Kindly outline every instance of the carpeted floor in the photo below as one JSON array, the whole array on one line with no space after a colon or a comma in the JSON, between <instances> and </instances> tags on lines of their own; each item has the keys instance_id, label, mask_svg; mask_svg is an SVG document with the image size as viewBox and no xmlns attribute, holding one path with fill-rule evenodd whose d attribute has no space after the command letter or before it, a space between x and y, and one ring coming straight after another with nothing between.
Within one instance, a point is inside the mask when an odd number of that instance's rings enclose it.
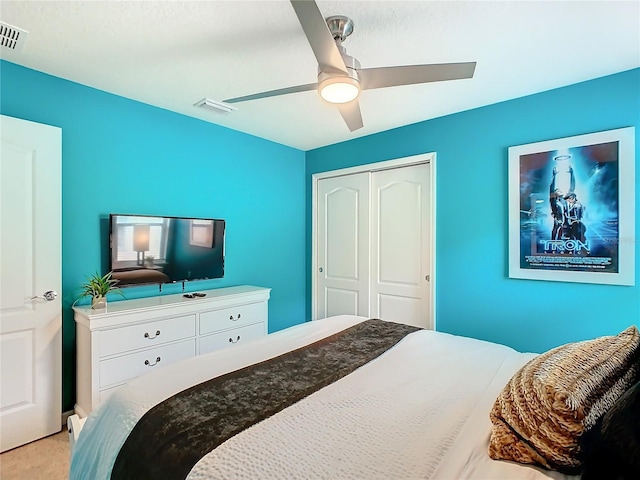
<instances>
[{"instance_id":1,"label":"carpeted floor","mask_svg":"<svg viewBox=\"0 0 640 480\"><path fill-rule=\"evenodd\" d=\"M69 447L68 433L66 428L59 433L0 454L0 480L64 480L68 478L70 452Z\"/></svg>"}]
</instances>

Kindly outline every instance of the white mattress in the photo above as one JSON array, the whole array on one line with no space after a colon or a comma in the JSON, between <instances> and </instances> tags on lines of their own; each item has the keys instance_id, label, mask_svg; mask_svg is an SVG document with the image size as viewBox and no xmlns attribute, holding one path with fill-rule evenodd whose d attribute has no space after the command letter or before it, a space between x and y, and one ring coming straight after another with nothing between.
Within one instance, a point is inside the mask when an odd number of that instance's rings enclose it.
<instances>
[{"instance_id":1,"label":"white mattress","mask_svg":"<svg viewBox=\"0 0 640 480\"><path fill-rule=\"evenodd\" d=\"M351 374L231 438L199 461L187 478L194 480L223 478L228 479L338 478L369 479L516 479L571 478L560 474L508 462L490 460L487 453L490 430L489 412L497 395L515 371L535 355L519 353L505 346L431 331L420 331L410 335L384 354ZM70 479L108 479L120 447L139 418L155 404L192 385L313 342L362 321L364 317L340 316L295 326L247 344L169 365L138 378L119 390L90 415L80 434L72 456Z\"/></svg>"}]
</instances>

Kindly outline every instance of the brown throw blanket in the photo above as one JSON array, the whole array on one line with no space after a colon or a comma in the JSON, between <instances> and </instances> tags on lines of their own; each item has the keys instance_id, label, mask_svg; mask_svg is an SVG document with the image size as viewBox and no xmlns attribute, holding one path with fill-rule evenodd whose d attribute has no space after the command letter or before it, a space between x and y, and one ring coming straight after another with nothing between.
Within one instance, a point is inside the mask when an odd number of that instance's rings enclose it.
<instances>
[{"instance_id":1,"label":"brown throw blanket","mask_svg":"<svg viewBox=\"0 0 640 480\"><path fill-rule=\"evenodd\" d=\"M382 354L409 334L420 329L411 326L371 319L316 342L273 358L201 383L172 396L149 410L137 423L123 445L116 459L111 478L115 480L126 479L144 480L149 479L184 479L199 460L223 442L245 429L267 418L348 374Z\"/></svg>"}]
</instances>

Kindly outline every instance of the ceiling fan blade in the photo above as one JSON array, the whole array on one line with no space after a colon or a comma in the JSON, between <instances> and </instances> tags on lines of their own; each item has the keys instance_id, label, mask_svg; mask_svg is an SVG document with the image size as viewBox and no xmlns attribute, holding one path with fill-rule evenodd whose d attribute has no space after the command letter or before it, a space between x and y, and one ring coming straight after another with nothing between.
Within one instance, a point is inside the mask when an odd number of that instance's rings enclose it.
<instances>
[{"instance_id":1,"label":"ceiling fan blade","mask_svg":"<svg viewBox=\"0 0 640 480\"><path fill-rule=\"evenodd\" d=\"M321 71L329 73L340 73L347 74L347 68L325 20L320 11L315 1L303 0L291 0L292 5L318 62Z\"/></svg>"},{"instance_id":2,"label":"ceiling fan blade","mask_svg":"<svg viewBox=\"0 0 640 480\"><path fill-rule=\"evenodd\" d=\"M433 64L387 67L359 69L360 81L363 90L414 84L469 78L473 77L476 65L476 62Z\"/></svg>"},{"instance_id":3,"label":"ceiling fan blade","mask_svg":"<svg viewBox=\"0 0 640 480\"><path fill-rule=\"evenodd\" d=\"M290 87L253 94L229 99L222 101L225 103L235 103L252 100L260 99L270 97L295 93L312 90L316 90L318 87L318 83L311 83L313 84L308 84Z\"/></svg>"},{"instance_id":4,"label":"ceiling fan blade","mask_svg":"<svg viewBox=\"0 0 640 480\"><path fill-rule=\"evenodd\" d=\"M360 109L358 100L354 100L354 101L342 104L335 104L348 127L351 132L352 132L363 127L363 123Z\"/></svg>"}]
</instances>

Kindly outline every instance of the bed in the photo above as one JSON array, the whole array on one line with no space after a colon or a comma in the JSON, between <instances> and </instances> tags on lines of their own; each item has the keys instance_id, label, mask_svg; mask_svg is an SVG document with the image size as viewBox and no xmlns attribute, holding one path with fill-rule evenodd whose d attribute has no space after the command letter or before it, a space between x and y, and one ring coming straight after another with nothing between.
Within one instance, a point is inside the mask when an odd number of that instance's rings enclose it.
<instances>
[{"instance_id":1,"label":"bed","mask_svg":"<svg viewBox=\"0 0 640 480\"><path fill-rule=\"evenodd\" d=\"M170 283L171 281L170 277L161 271L159 267L151 268L138 267L138 268L119 269L113 271L112 278L119 281L119 286L130 285L136 285L155 284Z\"/></svg>"},{"instance_id":2,"label":"bed","mask_svg":"<svg viewBox=\"0 0 640 480\"><path fill-rule=\"evenodd\" d=\"M70 479L147 478L232 479L262 478L443 479L568 479L577 477L521 463L490 459L488 449L492 428L489 412L513 375L538 356L493 343L354 316L343 315L298 325L246 344L171 364L134 379L107 399L82 422L72 417L74 442L70 472ZM348 371L333 378L333 373L319 372L321 386L314 389L300 384L308 372L296 372L282 390L284 396L298 390L303 393L264 415L261 403L277 396L279 385L262 371L261 385L244 384L244 372L272 368L273 363L282 359L301 365L330 364L334 361L328 353L334 339L342 339L345 358L355 359L353 334L366 328L394 328L381 335L391 343ZM171 470L181 461L173 460L176 448L190 454L195 446L179 445L222 425L231 433L176 470ZM194 416L194 407L185 400L203 391L203 385L214 385L205 392L211 403ZM231 385L241 385L240 391L225 391L224 397L210 397ZM245 393L255 395L243 409L236 408ZM246 423L239 411L252 410L254 418ZM201 416L208 417L209 426L198 426ZM231 425L239 414L241 427ZM186 418L172 422L184 410ZM217 420L212 416L219 407L221 412ZM144 426L156 426L145 432Z\"/></svg>"}]
</instances>

